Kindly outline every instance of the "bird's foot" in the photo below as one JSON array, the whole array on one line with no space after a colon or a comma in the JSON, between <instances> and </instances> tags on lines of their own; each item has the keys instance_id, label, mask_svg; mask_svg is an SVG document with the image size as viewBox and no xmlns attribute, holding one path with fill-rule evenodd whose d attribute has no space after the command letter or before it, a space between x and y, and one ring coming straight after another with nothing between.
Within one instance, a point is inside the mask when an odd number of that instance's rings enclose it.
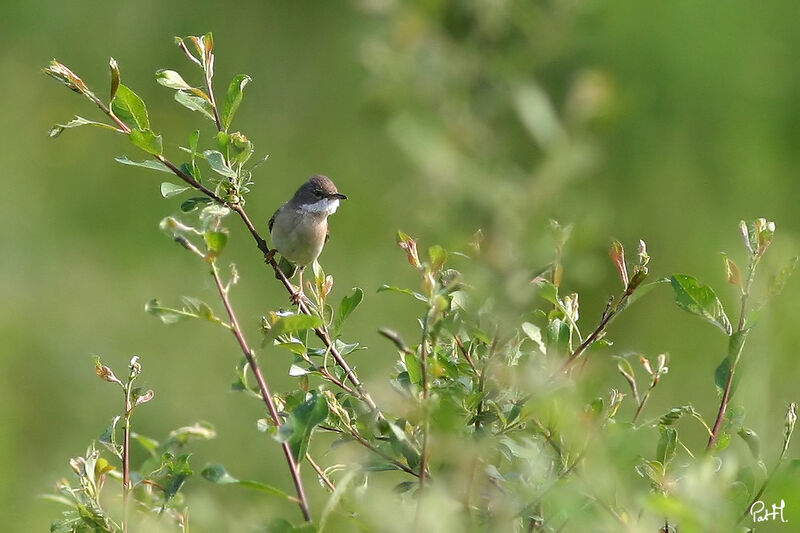
<instances>
[{"instance_id":1,"label":"bird's foot","mask_svg":"<svg viewBox=\"0 0 800 533\"><path fill-rule=\"evenodd\" d=\"M300 287L295 291L291 293L290 300L294 305L300 305L301 302L306 303L310 303L310 301L303 291L301 287Z\"/></svg>"}]
</instances>

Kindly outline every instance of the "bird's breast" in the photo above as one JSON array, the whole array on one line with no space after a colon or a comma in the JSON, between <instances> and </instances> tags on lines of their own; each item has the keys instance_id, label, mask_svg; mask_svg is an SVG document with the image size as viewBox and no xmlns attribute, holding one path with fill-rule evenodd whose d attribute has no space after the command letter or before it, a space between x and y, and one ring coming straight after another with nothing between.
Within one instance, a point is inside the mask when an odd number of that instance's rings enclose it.
<instances>
[{"instance_id":1,"label":"bird's breast","mask_svg":"<svg viewBox=\"0 0 800 533\"><path fill-rule=\"evenodd\" d=\"M297 210L290 210L283 207L276 213L271 233L273 244L280 254L293 263L300 265L307 265L312 263L320 254L324 245L327 232L327 217L312 213L307 213Z\"/></svg>"}]
</instances>

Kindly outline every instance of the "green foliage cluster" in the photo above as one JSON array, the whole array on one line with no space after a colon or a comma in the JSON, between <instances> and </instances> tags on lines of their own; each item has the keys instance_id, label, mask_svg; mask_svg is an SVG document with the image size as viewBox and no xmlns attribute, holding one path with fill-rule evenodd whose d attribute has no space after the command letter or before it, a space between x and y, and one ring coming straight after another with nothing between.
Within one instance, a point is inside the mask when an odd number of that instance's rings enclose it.
<instances>
[{"instance_id":1,"label":"green foliage cluster","mask_svg":"<svg viewBox=\"0 0 800 533\"><path fill-rule=\"evenodd\" d=\"M110 124L78 118L52 129L50 135L88 124L122 134L149 157L142 162L118 157L120 163L173 174L182 183L164 182L160 193L168 199L197 194L181 201L176 214L161 221L162 230L210 271L224 311L193 297L174 307L151 299L145 309L168 325L186 319L204 319L231 333L242 353L233 388L262 402L268 414L257 423L282 448L296 494L253 480L240 480L218 464L204 467L203 478L221 485L234 484L298 504L303 521L273 520L268 531L322 531L326 529L484 531L735 531L783 465L796 420L796 403L789 405L778 455L770 469L755 431L745 425L744 408L734 401L740 359L766 298L753 303L756 268L775 237L775 224L762 218L740 224L747 264L742 271L731 257L724 256L727 280L740 291L740 317L735 327L713 289L682 273L648 282L651 259L642 240L632 261L620 242L613 241L608 255L622 282L622 293L609 299L598 321L587 328L581 320L579 296L565 288L561 257L570 229L553 222L554 260L527 281L537 296L537 304L520 312L504 310L505 301L487 297L469 277L495 243L480 232L461 250L451 251L434 244L421 254L418 241L400 231L398 242L419 279L417 288L383 285L378 292L397 293L419 304L417 338L410 342L391 329L380 330L397 352L391 398L373 398L346 357L364 346L347 337L347 321L365 297L359 287L332 304L334 278L315 263L313 279L296 308L270 310L263 316L261 347L280 347L291 359L285 366L297 385L290 391L272 392L255 350L240 326L230 294L241 279L233 265L224 280L219 263L226 255L232 221L240 220L289 294L295 289L278 268L271 249L247 216L244 202L254 183L253 144L240 132L228 133L250 77L242 74L231 80L222 106L213 97L214 43L211 34L175 40L187 59L202 71L202 88L190 85L174 70L158 70L156 82L175 91L175 101L213 122L216 131L203 151L199 130L190 134L179 165L166 157L163 137L153 131L145 102L120 81L120 70L112 58L109 102L97 97L75 73L55 60L44 72L97 105ZM205 425L176 431L162 445L132 433L131 412L154 397L131 386L142 368L134 358L126 383L98 361L96 371L103 380L122 386L126 406L99 441L121 465L122 473L93 446L71 463L80 483L78 489L61 482L59 501L71 507L51 531L114 531L148 527L166 512L180 529L187 530L190 505L178 492L192 473L184 447L190 437L210 438L214 431ZM587 361L608 351L607 327L645 293L669 282L679 307L718 327L729 339L729 349L715 374L720 406L713 423L688 402L641 422L648 400L670 371L668 355L617 357L618 369L631 394L603 382L586 398L580 387ZM359 457L324 467L314 459L311 440L331 438L331 448L361 449ZM301 468L307 466L331 493L321 511L308 504ZM112 518L100 494L106 478L122 479L122 518ZM709 439L699 446L681 439L678 426L693 419L701 424ZM558 153L555 132L540 130L548 121L530 117L531 134ZM524 85L518 94L521 110L548 112L535 104L538 92ZM149 454L134 474L129 468L131 435ZM767 297L779 294L796 264L796 259L775 276ZM727 448L738 434L749 450L750 458ZM458 33L465 22L454 12L453 32ZM122 420L123 444L117 440L118 421Z\"/></svg>"}]
</instances>

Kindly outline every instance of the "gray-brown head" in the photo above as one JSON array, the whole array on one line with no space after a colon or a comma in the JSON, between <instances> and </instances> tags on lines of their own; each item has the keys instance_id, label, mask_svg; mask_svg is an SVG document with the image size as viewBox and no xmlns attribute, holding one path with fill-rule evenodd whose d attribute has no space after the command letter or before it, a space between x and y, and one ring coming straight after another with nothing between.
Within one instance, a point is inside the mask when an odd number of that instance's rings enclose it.
<instances>
[{"instance_id":1,"label":"gray-brown head","mask_svg":"<svg viewBox=\"0 0 800 533\"><path fill-rule=\"evenodd\" d=\"M334 183L327 177L323 175L314 175L301 186L296 192L290 202L294 207L321 212L323 211L331 213L335 211L338 206L339 200L348 198L343 194L339 193Z\"/></svg>"}]
</instances>

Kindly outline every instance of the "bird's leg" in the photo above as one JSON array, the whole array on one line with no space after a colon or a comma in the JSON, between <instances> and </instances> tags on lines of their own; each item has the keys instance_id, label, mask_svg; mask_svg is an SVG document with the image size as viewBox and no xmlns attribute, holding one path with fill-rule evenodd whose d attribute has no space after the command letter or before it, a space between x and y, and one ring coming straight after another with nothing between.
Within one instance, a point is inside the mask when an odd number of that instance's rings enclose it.
<instances>
[{"instance_id":1,"label":"bird's leg","mask_svg":"<svg viewBox=\"0 0 800 533\"><path fill-rule=\"evenodd\" d=\"M308 300L307 299L304 294L303 283L303 273L306 266L298 266L298 287L296 292L291 295L291 300L295 305L299 305L300 301L304 299Z\"/></svg>"}]
</instances>

